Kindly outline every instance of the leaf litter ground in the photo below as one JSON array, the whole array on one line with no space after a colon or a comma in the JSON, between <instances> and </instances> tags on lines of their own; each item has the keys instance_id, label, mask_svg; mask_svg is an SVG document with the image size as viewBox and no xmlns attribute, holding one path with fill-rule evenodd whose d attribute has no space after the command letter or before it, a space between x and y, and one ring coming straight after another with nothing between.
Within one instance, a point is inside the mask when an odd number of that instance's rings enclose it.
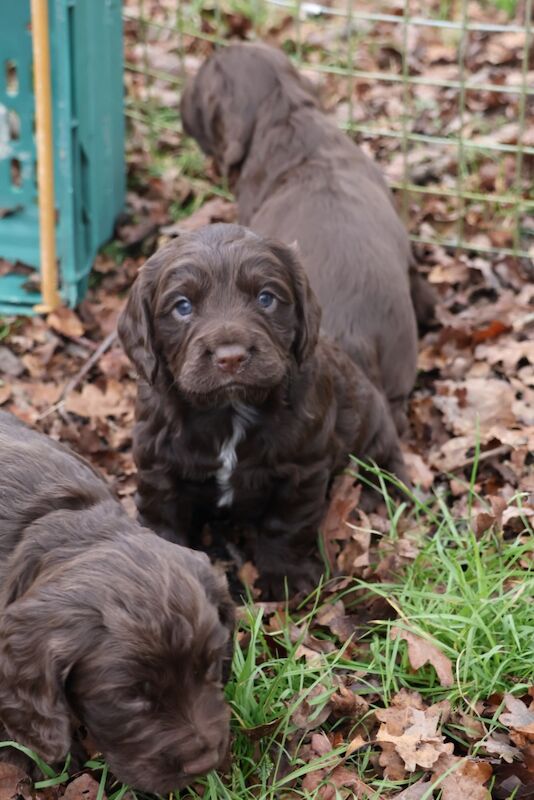
<instances>
[{"instance_id":1,"label":"leaf litter ground","mask_svg":"<svg viewBox=\"0 0 534 800\"><path fill-rule=\"evenodd\" d=\"M532 515L534 429L533 264L505 256L489 257L418 245L417 260L438 293L437 325L421 339L418 380L410 406L411 429L404 451L416 491L401 502L389 499L387 478L357 465L336 481L319 540L327 574L314 596L264 604L255 587L258 572L235 551L225 554L241 604L232 677L228 689L235 734L226 767L182 793L182 797L237 800L356 799L361 800L478 800L534 797L534 594ZM129 210L117 229L117 237L98 257L88 297L76 311L61 309L44 319L6 319L0 322L0 405L84 454L103 471L131 515L134 511L135 470L130 453L136 378L113 333L127 291L146 256L180 228L235 219L235 207L210 164L177 131L135 123L128 135ZM19 766L0 764L0 798L39 796L43 800L92 798L120 800L127 789L115 783L97 754L88 750L89 763L82 773L49 769L35 788ZM480 203L462 209L454 198L421 194L410 199L409 224L413 233L448 235L464 212L466 235L482 247L512 245L511 217L490 216ZM354 116L389 127L402 109L402 88L361 80L353 87L346 78L329 75L322 80L325 103L342 123L346 117L351 87ZM513 142L517 134L517 97L479 92L469 93L464 120L472 136L492 135L496 141ZM509 81L522 66L518 36L474 35L465 54L469 69L481 79ZM410 43L411 73L446 80L457 70L456 43L419 28ZM426 145L409 150L409 178L423 186L452 185L458 166L456 159ZM419 133L455 131L459 110L451 91L425 85L417 119ZM368 30L357 55L361 69L400 69L400 43L386 21ZM468 170L471 191L510 191L516 179L511 155L482 157ZM319 25L303 20L300 33L310 62L319 63L335 51L342 59L344 42L334 17ZM177 106L176 90L156 79L148 89L137 73L127 73L128 96L158 113ZM378 159L391 181L402 175L400 142L379 136L359 141ZM154 37L147 50L156 68L177 74L181 66L172 39ZM250 35L250 15L224 7L217 23L229 37ZM291 20L283 16L264 31L270 40L293 52ZM146 54L133 23L126 23L126 58L141 66ZM210 44L184 36L187 69L194 69L209 51ZM360 502L362 487L368 481L383 487L384 499L379 507L366 512ZM503 12L473 3L470 12L483 21L506 21ZM206 35L216 31L216 16L206 7L202 19ZM165 20L171 4L153 2L154 19ZM532 177L532 160L525 156L526 186Z\"/></svg>"}]
</instances>

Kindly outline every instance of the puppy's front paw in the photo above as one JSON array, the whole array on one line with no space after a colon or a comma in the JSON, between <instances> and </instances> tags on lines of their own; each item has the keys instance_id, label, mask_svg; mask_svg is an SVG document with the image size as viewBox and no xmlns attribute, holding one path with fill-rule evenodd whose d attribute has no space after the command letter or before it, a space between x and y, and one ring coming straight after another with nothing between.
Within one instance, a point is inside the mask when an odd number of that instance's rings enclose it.
<instances>
[{"instance_id":1,"label":"puppy's front paw","mask_svg":"<svg viewBox=\"0 0 534 800\"><path fill-rule=\"evenodd\" d=\"M261 572L256 584L261 591L261 600L281 600L299 594L308 595L318 587L323 570L317 562L310 559L304 559L300 564L282 563L279 568L272 568Z\"/></svg>"}]
</instances>

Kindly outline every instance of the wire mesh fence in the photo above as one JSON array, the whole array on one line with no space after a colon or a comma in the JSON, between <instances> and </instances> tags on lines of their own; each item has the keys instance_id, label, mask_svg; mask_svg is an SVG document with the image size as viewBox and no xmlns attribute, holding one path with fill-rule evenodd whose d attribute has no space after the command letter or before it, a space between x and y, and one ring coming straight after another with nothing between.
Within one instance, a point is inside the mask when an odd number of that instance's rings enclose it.
<instances>
[{"instance_id":1,"label":"wire mesh fence","mask_svg":"<svg viewBox=\"0 0 534 800\"><path fill-rule=\"evenodd\" d=\"M324 4L289 0L219 0L211 4L170 0L125 0L124 11L126 39L127 109L133 138L157 160L163 151L174 155L185 172L198 157L182 139L178 109L180 89L187 75L195 71L213 47L237 38L266 40L283 48L304 72L322 85L325 102L341 127L378 160L399 199L399 206L415 242L463 248L486 255L532 257L534 253L534 65L532 10L533 0L378 0L333 0Z\"/></svg>"}]
</instances>

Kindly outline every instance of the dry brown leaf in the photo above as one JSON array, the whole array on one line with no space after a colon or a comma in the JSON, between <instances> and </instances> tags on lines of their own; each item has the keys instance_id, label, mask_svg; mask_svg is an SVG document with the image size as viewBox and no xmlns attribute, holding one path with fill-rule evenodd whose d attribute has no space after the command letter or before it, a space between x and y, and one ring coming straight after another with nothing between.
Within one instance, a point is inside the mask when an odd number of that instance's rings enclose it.
<instances>
[{"instance_id":1,"label":"dry brown leaf","mask_svg":"<svg viewBox=\"0 0 534 800\"><path fill-rule=\"evenodd\" d=\"M447 755L453 753L453 744L444 742L444 737L438 731L438 725L450 714L450 705L445 701L426 708L418 694L401 691L393 698L390 708L375 710L375 715L382 724L376 736L377 743L393 746L396 754L401 758L407 772L412 772L419 767L429 770L443 754ZM385 747L384 752L391 755L391 747Z\"/></svg>"},{"instance_id":2,"label":"dry brown leaf","mask_svg":"<svg viewBox=\"0 0 534 800\"><path fill-rule=\"evenodd\" d=\"M107 381L105 390L100 389L96 384L85 384L80 392L72 392L65 398L65 409L82 417L93 419L109 417L121 417L134 411L130 400L125 394L121 383L111 379Z\"/></svg>"},{"instance_id":3,"label":"dry brown leaf","mask_svg":"<svg viewBox=\"0 0 534 800\"><path fill-rule=\"evenodd\" d=\"M48 315L46 319L49 326L57 332L69 338L77 338L83 336L84 332L84 328L82 323L76 313L71 309L64 307L59 307Z\"/></svg>"},{"instance_id":4,"label":"dry brown leaf","mask_svg":"<svg viewBox=\"0 0 534 800\"><path fill-rule=\"evenodd\" d=\"M479 360L484 361L492 365L502 364L507 373L515 371L519 362L525 359L529 360L531 364L534 364L534 345L532 341L528 340L521 341L511 340L495 344L480 344L475 351L475 357Z\"/></svg>"},{"instance_id":5,"label":"dry brown leaf","mask_svg":"<svg viewBox=\"0 0 534 800\"><path fill-rule=\"evenodd\" d=\"M347 523L347 527L350 531L350 538L343 546L337 558L337 569L343 575L363 575L370 564L370 552L372 528L368 515L360 509L356 512L357 519L357 523Z\"/></svg>"},{"instance_id":6,"label":"dry brown leaf","mask_svg":"<svg viewBox=\"0 0 534 800\"><path fill-rule=\"evenodd\" d=\"M427 639L408 631L396 627L392 627L390 635L392 639L400 638L406 640L408 647L408 657L411 665L414 670L418 670L427 663L434 667L441 685L447 687L452 686L454 683L451 660L441 652L439 648Z\"/></svg>"},{"instance_id":7,"label":"dry brown leaf","mask_svg":"<svg viewBox=\"0 0 534 800\"><path fill-rule=\"evenodd\" d=\"M254 598L260 594L260 590L255 587L255 583L259 577L259 573L254 564L248 561L241 566L238 571L238 577L242 584L251 591Z\"/></svg>"},{"instance_id":8,"label":"dry brown leaf","mask_svg":"<svg viewBox=\"0 0 534 800\"><path fill-rule=\"evenodd\" d=\"M486 441L493 428L497 426L507 427L516 424L516 418L512 411L515 394L509 383L497 379L471 378L460 382L444 381L438 382L434 403L441 412L447 424L456 436L469 435L474 436L479 434L481 441Z\"/></svg>"},{"instance_id":9,"label":"dry brown leaf","mask_svg":"<svg viewBox=\"0 0 534 800\"><path fill-rule=\"evenodd\" d=\"M96 800L99 787L99 783L87 773L83 773L68 784L63 796L64 800ZM104 792L102 800L106 800L106 795Z\"/></svg>"},{"instance_id":10,"label":"dry brown leaf","mask_svg":"<svg viewBox=\"0 0 534 800\"><path fill-rule=\"evenodd\" d=\"M6 375L10 377L18 377L23 374L25 369L23 361L8 347L1 345L0 348L0 375Z\"/></svg>"},{"instance_id":11,"label":"dry brown leaf","mask_svg":"<svg viewBox=\"0 0 534 800\"><path fill-rule=\"evenodd\" d=\"M369 747L369 741L365 739L361 735L357 735L351 739L348 745L345 753L345 757L347 757L363 747Z\"/></svg>"},{"instance_id":12,"label":"dry brown leaf","mask_svg":"<svg viewBox=\"0 0 534 800\"><path fill-rule=\"evenodd\" d=\"M24 800L29 800L32 796L32 782L30 778L21 768L9 763L0 762L0 800L19 800L19 798L24 798Z\"/></svg>"},{"instance_id":13,"label":"dry brown leaf","mask_svg":"<svg viewBox=\"0 0 534 800\"><path fill-rule=\"evenodd\" d=\"M359 719L365 716L369 709L369 705L366 699L340 682L336 691L332 696L330 700L334 714L339 717L349 717L355 719Z\"/></svg>"},{"instance_id":14,"label":"dry brown leaf","mask_svg":"<svg viewBox=\"0 0 534 800\"><path fill-rule=\"evenodd\" d=\"M462 727L461 735L471 741L478 742L486 736L486 728L480 719L469 713L462 711L454 713L453 718L454 722Z\"/></svg>"},{"instance_id":15,"label":"dry brown leaf","mask_svg":"<svg viewBox=\"0 0 534 800\"><path fill-rule=\"evenodd\" d=\"M529 709L522 701L510 694L506 694L504 697L505 704L508 711L500 715L499 721L515 733L519 733L530 741L534 741L534 700Z\"/></svg>"},{"instance_id":16,"label":"dry brown leaf","mask_svg":"<svg viewBox=\"0 0 534 800\"><path fill-rule=\"evenodd\" d=\"M428 797L428 791L431 785L431 781L426 779L421 779L397 795L392 796L390 800L422 800L423 797Z\"/></svg>"},{"instance_id":17,"label":"dry brown leaf","mask_svg":"<svg viewBox=\"0 0 534 800\"><path fill-rule=\"evenodd\" d=\"M508 734L495 732L482 742L483 749L489 754L498 756L508 763L521 759L521 750L510 743L510 739Z\"/></svg>"},{"instance_id":18,"label":"dry brown leaf","mask_svg":"<svg viewBox=\"0 0 534 800\"><path fill-rule=\"evenodd\" d=\"M11 398L12 394L12 390L10 386L4 383L0 382L0 406L7 402Z\"/></svg>"},{"instance_id":19,"label":"dry brown leaf","mask_svg":"<svg viewBox=\"0 0 534 800\"><path fill-rule=\"evenodd\" d=\"M398 753L394 744L387 742L380 742L381 752L378 761L384 772L384 777L391 781L400 781L406 779L406 769L404 761Z\"/></svg>"},{"instance_id":20,"label":"dry brown leaf","mask_svg":"<svg viewBox=\"0 0 534 800\"><path fill-rule=\"evenodd\" d=\"M372 797L376 800L382 800L381 796L359 778L356 772L340 764L332 770L323 768L306 774L302 782L302 787L306 792L313 793L322 783L326 784L319 788L315 797L319 800L341 800L345 798L352 800L367 800L368 797Z\"/></svg>"},{"instance_id":21,"label":"dry brown leaf","mask_svg":"<svg viewBox=\"0 0 534 800\"><path fill-rule=\"evenodd\" d=\"M381 726L376 737L378 742L387 742L393 745L403 761L408 772L413 772L418 768L429 769L435 764L442 754L451 754L454 746L450 743L445 743L442 735L438 733L437 729L439 718L435 717L428 718L423 711L413 709L409 715L411 722L401 735L395 735L388 732L387 727Z\"/></svg>"},{"instance_id":22,"label":"dry brown leaf","mask_svg":"<svg viewBox=\"0 0 534 800\"><path fill-rule=\"evenodd\" d=\"M355 478L349 475L342 475L335 479L332 489L330 502L320 527L320 531L324 546L325 553L332 570L336 567L336 555L338 548L335 542L340 539L347 539L350 535L350 531L347 525L347 521L352 511L357 507L361 493L361 486L354 486Z\"/></svg>"},{"instance_id":23,"label":"dry brown leaf","mask_svg":"<svg viewBox=\"0 0 534 800\"><path fill-rule=\"evenodd\" d=\"M486 761L463 758L450 755L445 755L440 758L433 780L442 792L442 800L491 800L490 791L483 785L491 779L492 771L490 764ZM442 779L437 781L444 775Z\"/></svg>"},{"instance_id":24,"label":"dry brown leaf","mask_svg":"<svg viewBox=\"0 0 534 800\"><path fill-rule=\"evenodd\" d=\"M322 732L312 734L311 739L311 744L312 748L317 755L321 756L325 755L332 750L332 745L327 735L323 732Z\"/></svg>"},{"instance_id":25,"label":"dry brown leaf","mask_svg":"<svg viewBox=\"0 0 534 800\"><path fill-rule=\"evenodd\" d=\"M321 726L326 720L331 712L331 705L328 699L321 709L321 702L317 703L310 702L324 696L328 690L323 685L319 684L314 686L311 690L304 693L298 703L291 716L292 723L300 730L313 730ZM293 705L297 698L293 698L292 705Z\"/></svg>"},{"instance_id":26,"label":"dry brown leaf","mask_svg":"<svg viewBox=\"0 0 534 800\"><path fill-rule=\"evenodd\" d=\"M162 234L169 236L175 236L179 235L181 231L188 231L195 230L203 226L217 222L234 223L237 219L237 205L220 197L216 197L209 200L205 203L195 212L189 216L172 225L166 226L161 229Z\"/></svg>"},{"instance_id":27,"label":"dry brown leaf","mask_svg":"<svg viewBox=\"0 0 534 800\"><path fill-rule=\"evenodd\" d=\"M429 468L421 456L417 453L405 450L403 454L408 471L410 479L415 486L419 486L426 491L432 486L435 476L434 472Z\"/></svg>"}]
</instances>

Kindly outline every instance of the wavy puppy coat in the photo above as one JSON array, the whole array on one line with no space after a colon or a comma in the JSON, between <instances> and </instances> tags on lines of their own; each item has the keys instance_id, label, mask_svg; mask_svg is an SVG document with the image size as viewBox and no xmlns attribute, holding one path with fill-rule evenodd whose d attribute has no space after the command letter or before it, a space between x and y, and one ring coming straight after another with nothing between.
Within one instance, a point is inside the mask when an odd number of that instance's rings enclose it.
<instances>
[{"instance_id":1,"label":"wavy puppy coat","mask_svg":"<svg viewBox=\"0 0 534 800\"><path fill-rule=\"evenodd\" d=\"M73 732L81 722L119 780L139 789L163 794L183 786L220 763L226 752L229 733L229 713L222 694L222 669L228 660L234 611L223 575L216 574L205 555L167 542L128 518L105 484L87 462L4 412L0 414L0 720L10 737L26 745L50 762L60 762L71 748Z\"/></svg>"},{"instance_id":2,"label":"wavy puppy coat","mask_svg":"<svg viewBox=\"0 0 534 800\"><path fill-rule=\"evenodd\" d=\"M404 408L415 379L417 342L414 306L422 322L432 313L431 289L415 272L408 237L394 207L392 197L377 166L321 112L313 87L299 75L283 52L261 44L233 44L216 52L203 64L195 79L186 87L181 105L184 130L196 139L205 153L213 156L221 172L229 177L237 197L240 223L263 235L274 237L288 244L297 240L303 263L323 311L323 326L386 395L400 430L405 424Z\"/></svg>"},{"instance_id":3,"label":"wavy puppy coat","mask_svg":"<svg viewBox=\"0 0 534 800\"><path fill-rule=\"evenodd\" d=\"M283 244L258 236L239 226L219 224L182 235L157 252L141 269L119 322L119 336L140 377L133 448L139 476L137 502L143 523L168 538L184 542L207 521L224 516L232 522L253 525L257 535L254 555L265 590L282 595L284 575L293 588L308 587L313 578L307 558L313 550L332 475L345 466L349 453L370 458L403 476L403 464L396 431L383 397L351 359L334 344L319 336L320 309L295 252Z\"/></svg>"}]
</instances>

